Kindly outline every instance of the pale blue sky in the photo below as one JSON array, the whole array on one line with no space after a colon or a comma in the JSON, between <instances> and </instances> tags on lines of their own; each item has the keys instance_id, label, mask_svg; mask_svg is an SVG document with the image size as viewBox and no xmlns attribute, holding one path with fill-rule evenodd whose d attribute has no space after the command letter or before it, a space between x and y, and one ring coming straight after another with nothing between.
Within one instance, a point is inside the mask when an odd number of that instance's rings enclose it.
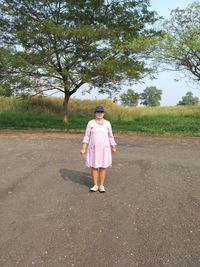
<instances>
[{"instance_id":1,"label":"pale blue sky","mask_svg":"<svg viewBox=\"0 0 200 267\"><path fill-rule=\"evenodd\" d=\"M158 75L156 80L144 80L145 84L135 85L131 88L140 93L148 86L155 86L163 91L162 99L161 104L163 106L172 106L177 104L178 102L187 91L192 91L194 95L200 97L200 91L192 84L186 80L182 80L178 82L175 81L178 76L179 78L179 73L169 72L163 72ZM151 0L151 9L157 11L157 13L165 18L170 18L170 11L178 7L184 8L195 1L187 0ZM74 95L74 96L78 98L94 98L98 99L105 98L105 96L103 96L94 91L91 92L91 94L87 94L82 97L81 90Z\"/></svg>"}]
</instances>

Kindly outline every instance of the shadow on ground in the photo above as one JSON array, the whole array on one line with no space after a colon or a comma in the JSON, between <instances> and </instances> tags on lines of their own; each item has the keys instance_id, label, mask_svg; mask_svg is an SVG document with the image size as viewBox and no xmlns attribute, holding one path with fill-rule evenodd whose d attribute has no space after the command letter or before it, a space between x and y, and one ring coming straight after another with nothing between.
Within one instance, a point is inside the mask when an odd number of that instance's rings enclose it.
<instances>
[{"instance_id":1,"label":"shadow on ground","mask_svg":"<svg viewBox=\"0 0 200 267\"><path fill-rule=\"evenodd\" d=\"M61 177L65 180L70 180L75 183L79 183L80 184L88 187L91 186L91 178L90 174L87 173L74 170L67 169L63 168L61 168L59 172L60 172Z\"/></svg>"}]
</instances>

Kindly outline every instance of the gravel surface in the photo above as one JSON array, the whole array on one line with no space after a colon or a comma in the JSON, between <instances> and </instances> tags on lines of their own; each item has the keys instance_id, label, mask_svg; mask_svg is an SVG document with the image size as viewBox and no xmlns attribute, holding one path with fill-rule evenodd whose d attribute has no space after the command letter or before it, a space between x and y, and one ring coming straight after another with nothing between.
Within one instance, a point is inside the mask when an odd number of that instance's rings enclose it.
<instances>
[{"instance_id":1,"label":"gravel surface","mask_svg":"<svg viewBox=\"0 0 200 267\"><path fill-rule=\"evenodd\" d=\"M84 158L79 154L83 134L76 134L42 131L0 131L0 267L12 267L16 266L25 267L33 266L58 267L67 266L88 267L189 267L200 267L200 138L186 138L139 135L140 134L116 134L116 140L118 144L118 151L113 156L113 167L108 169L105 185L106 194L90 193L88 188L91 184L90 170L84 165Z\"/></svg>"}]
</instances>

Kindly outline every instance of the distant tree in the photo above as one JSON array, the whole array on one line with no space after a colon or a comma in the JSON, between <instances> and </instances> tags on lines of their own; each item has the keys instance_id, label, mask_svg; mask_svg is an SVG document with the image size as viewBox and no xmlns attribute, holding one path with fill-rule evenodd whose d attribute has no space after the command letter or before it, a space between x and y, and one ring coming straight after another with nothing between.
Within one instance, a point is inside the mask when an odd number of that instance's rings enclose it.
<instances>
[{"instance_id":1,"label":"distant tree","mask_svg":"<svg viewBox=\"0 0 200 267\"><path fill-rule=\"evenodd\" d=\"M147 87L140 96L141 101L141 105L142 104L146 106L160 106L161 97L162 93L162 90L158 89L154 86L150 86L152 87Z\"/></svg>"},{"instance_id":2,"label":"distant tree","mask_svg":"<svg viewBox=\"0 0 200 267\"><path fill-rule=\"evenodd\" d=\"M200 82L200 2L197 1L185 8L186 9L177 8L171 12L171 18L163 23L163 26L165 34L163 34L164 38L161 38L155 54L155 60L158 64L163 63L162 65L164 69L182 71L182 73L186 74L195 81Z\"/></svg>"},{"instance_id":3,"label":"distant tree","mask_svg":"<svg viewBox=\"0 0 200 267\"><path fill-rule=\"evenodd\" d=\"M154 11L148 11L149 1L143 0L112 0L108 1L98 0L78 0L74 1L70 0L42 0L38 1L32 0L0 0L0 10L1 14L0 21L1 26L0 31L0 44L11 47L14 51L12 55L12 67L9 74L22 79L15 86L15 90L18 85L24 84L24 90L29 90L34 89L39 93L54 90L64 93L64 120L67 121L67 112L68 102L71 96L84 85L87 84L89 88L99 88L99 93L108 93L111 91L116 91L121 87L118 85L124 81L139 80L151 71L145 64L144 58L139 57L140 53L145 51L147 46L144 45L143 49L129 49L125 46L142 36L145 41L155 34L151 27L157 19Z\"/></svg>"},{"instance_id":4,"label":"distant tree","mask_svg":"<svg viewBox=\"0 0 200 267\"><path fill-rule=\"evenodd\" d=\"M179 101L178 105L199 105L199 98L192 95L194 94L190 91L188 91L185 96L183 96L181 101Z\"/></svg>"},{"instance_id":5,"label":"distant tree","mask_svg":"<svg viewBox=\"0 0 200 267\"><path fill-rule=\"evenodd\" d=\"M140 96L138 93L131 89L128 89L127 92L124 93L120 95L120 98L122 105L127 106L137 106L139 102Z\"/></svg>"}]
</instances>

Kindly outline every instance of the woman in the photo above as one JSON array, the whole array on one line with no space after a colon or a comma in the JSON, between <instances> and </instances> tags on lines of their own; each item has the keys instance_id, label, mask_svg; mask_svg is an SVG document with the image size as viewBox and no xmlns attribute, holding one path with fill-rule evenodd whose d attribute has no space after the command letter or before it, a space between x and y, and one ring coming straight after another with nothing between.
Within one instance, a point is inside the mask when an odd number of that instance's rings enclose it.
<instances>
[{"instance_id":1,"label":"woman","mask_svg":"<svg viewBox=\"0 0 200 267\"><path fill-rule=\"evenodd\" d=\"M99 192L103 193L105 192L104 183L106 172L106 168L112 165L112 155L111 150L116 153L116 143L113 136L112 132L112 128L110 122L104 119L104 108L101 106L97 106L95 109L95 119L89 121L86 128L85 135L83 139L82 144L81 155L86 154L86 166L90 167L93 180L94 186L90 188L90 191L95 192L99 190ZM100 179L100 186L98 186L98 175Z\"/></svg>"}]
</instances>

